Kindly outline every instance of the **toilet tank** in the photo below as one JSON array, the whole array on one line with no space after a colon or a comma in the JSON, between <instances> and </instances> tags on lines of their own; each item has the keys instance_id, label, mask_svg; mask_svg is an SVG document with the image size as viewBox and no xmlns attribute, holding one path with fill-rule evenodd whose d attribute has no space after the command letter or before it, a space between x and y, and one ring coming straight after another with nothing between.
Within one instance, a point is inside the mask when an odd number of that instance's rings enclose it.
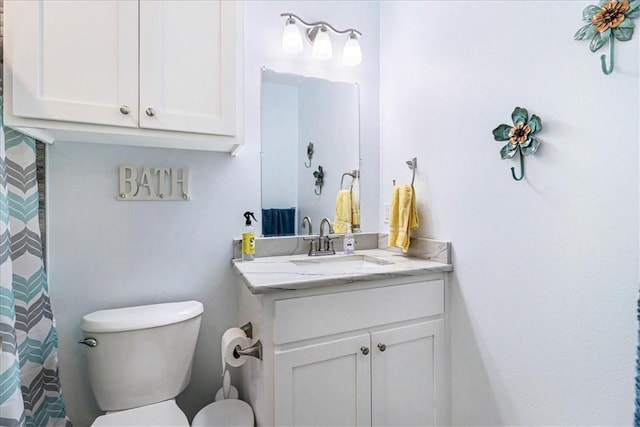
<instances>
[{"instance_id":1,"label":"toilet tank","mask_svg":"<svg viewBox=\"0 0 640 427\"><path fill-rule=\"evenodd\" d=\"M197 301L185 301L96 311L82 317L81 326L86 338L93 338L98 344L94 347L86 346L86 352L89 378L98 406L105 411L115 411L143 406L170 399L181 393L190 381L193 357L198 335L203 305Z\"/></svg>"}]
</instances>

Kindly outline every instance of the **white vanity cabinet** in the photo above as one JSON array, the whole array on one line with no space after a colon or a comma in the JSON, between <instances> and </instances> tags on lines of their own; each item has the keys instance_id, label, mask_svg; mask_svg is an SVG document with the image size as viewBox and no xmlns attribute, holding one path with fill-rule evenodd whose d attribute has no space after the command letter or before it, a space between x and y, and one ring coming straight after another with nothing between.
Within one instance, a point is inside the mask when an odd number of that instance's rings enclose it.
<instances>
[{"instance_id":1,"label":"white vanity cabinet","mask_svg":"<svg viewBox=\"0 0 640 427\"><path fill-rule=\"evenodd\" d=\"M253 406L258 426L336 426L427 426L448 424L447 405L448 398L445 325L445 274L437 274L380 280L316 289L274 292L254 296L241 283L240 322L252 321L254 328L254 336L264 343L263 361L251 360L242 367L244 396Z\"/></svg>"},{"instance_id":2,"label":"white vanity cabinet","mask_svg":"<svg viewBox=\"0 0 640 427\"><path fill-rule=\"evenodd\" d=\"M5 39L4 84L5 124L47 142L65 140L230 151L240 144L237 134L241 91L242 23L241 2L215 1L164 1L160 0L128 1L90 1L4 0Z\"/></svg>"}]
</instances>

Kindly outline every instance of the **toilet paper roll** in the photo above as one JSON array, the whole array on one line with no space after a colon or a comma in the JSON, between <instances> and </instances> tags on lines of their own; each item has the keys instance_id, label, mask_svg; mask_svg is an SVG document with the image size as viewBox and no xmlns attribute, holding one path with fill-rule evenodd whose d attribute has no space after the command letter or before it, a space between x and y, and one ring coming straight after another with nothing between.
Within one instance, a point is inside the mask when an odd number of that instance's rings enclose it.
<instances>
[{"instance_id":1,"label":"toilet paper roll","mask_svg":"<svg viewBox=\"0 0 640 427\"><path fill-rule=\"evenodd\" d=\"M247 356L241 356L237 359L234 355L235 346L239 346L243 349L250 347L250 340L240 328L234 327L226 330L223 335L221 341L222 367L222 375L224 375L226 364L232 367L238 367L244 364L247 360Z\"/></svg>"}]
</instances>

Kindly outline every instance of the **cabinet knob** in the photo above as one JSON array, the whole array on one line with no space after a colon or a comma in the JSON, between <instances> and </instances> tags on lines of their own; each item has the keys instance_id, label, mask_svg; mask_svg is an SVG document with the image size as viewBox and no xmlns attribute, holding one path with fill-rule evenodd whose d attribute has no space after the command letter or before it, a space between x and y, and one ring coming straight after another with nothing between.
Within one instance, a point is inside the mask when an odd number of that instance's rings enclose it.
<instances>
[{"instance_id":1,"label":"cabinet knob","mask_svg":"<svg viewBox=\"0 0 640 427\"><path fill-rule=\"evenodd\" d=\"M126 105L124 105L120 107L120 112L124 115L128 115L130 112L130 108Z\"/></svg>"},{"instance_id":2,"label":"cabinet knob","mask_svg":"<svg viewBox=\"0 0 640 427\"><path fill-rule=\"evenodd\" d=\"M377 346L380 351L383 352L386 350L386 345L381 343L378 343Z\"/></svg>"},{"instance_id":3,"label":"cabinet knob","mask_svg":"<svg viewBox=\"0 0 640 427\"><path fill-rule=\"evenodd\" d=\"M369 353L369 349L368 347L362 346L361 349L360 349L363 355L368 355Z\"/></svg>"},{"instance_id":4,"label":"cabinet knob","mask_svg":"<svg viewBox=\"0 0 640 427\"><path fill-rule=\"evenodd\" d=\"M150 107L146 109L145 112L147 116L151 117L155 116L156 113L154 109Z\"/></svg>"}]
</instances>

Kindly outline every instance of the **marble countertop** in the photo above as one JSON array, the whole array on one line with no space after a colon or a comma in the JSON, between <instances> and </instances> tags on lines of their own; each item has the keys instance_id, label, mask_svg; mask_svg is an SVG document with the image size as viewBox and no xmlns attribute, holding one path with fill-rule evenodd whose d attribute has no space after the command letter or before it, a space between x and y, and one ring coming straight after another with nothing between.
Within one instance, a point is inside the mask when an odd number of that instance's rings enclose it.
<instances>
[{"instance_id":1,"label":"marble countertop","mask_svg":"<svg viewBox=\"0 0 640 427\"><path fill-rule=\"evenodd\" d=\"M295 290L338 285L364 281L423 275L435 272L448 272L453 270L453 265L426 259L409 256L383 249L358 250L350 256L338 251L335 255L311 257L305 255L275 256L256 258L252 261L232 260L233 267L250 291L256 295L284 290Z\"/></svg>"}]
</instances>

